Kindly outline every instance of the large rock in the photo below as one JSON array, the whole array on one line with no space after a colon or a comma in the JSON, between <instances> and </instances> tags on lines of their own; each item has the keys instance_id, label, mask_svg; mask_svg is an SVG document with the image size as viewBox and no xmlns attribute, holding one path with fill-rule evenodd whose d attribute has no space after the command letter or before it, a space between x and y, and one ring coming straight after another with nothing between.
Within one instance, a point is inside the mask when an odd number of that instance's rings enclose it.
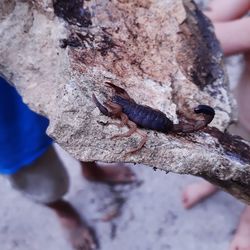
<instances>
[{"instance_id":1,"label":"large rock","mask_svg":"<svg viewBox=\"0 0 250 250\"><path fill-rule=\"evenodd\" d=\"M34 110L47 116L50 120L48 134L65 149L78 159L85 161L127 162L140 163L156 167L165 171L200 176L220 186L235 196L250 204L250 167L249 144L238 137L234 137L224 132L232 120L232 105L222 61L222 54L218 43L215 38L210 22L190 0L136 0L132 1L122 0L71 1L61 0L38 0L30 1L12 0L0 5L0 72L18 89L26 103ZM176 123L184 119L198 119L193 114L193 108L199 104L206 104L215 108L216 116L210 127L202 131L191 134L165 134L147 131L148 137L146 144L138 153L126 155L126 151L138 144L140 139L136 134L128 138L118 139L110 139L113 135L128 130L109 124L113 121L99 112L92 100L93 92L103 101L111 94L111 90L104 85L106 80L124 88L138 103L148 105L166 113L168 117Z\"/></svg>"}]
</instances>

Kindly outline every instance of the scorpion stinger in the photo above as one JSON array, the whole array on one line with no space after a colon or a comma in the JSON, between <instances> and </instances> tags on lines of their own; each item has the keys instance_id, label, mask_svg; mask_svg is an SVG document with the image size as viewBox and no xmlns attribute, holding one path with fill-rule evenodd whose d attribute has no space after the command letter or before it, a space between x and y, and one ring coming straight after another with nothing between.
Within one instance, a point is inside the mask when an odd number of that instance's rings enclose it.
<instances>
[{"instance_id":1,"label":"scorpion stinger","mask_svg":"<svg viewBox=\"0 0 250 250\"><path fill-rule=\"evenodd\" d=\"M208 125L213 119L215 115L215 113L214 109L207 105L198 105L194 110L195 113L198 114L202 114L204 118L204 120L198 120L196 121L192 124L186 123L188 124L181 124L183 123L178 124L174 124L173 131L179 133L177 132L187 133L191 133L202 129Z\"/></svg>"},{"instance_id":2,"label":"scorpion stinger","mask_svg":"<svg viewBox=\"0 0 250 250\"><path fill-rule=\"evenodd\" d=\"M198 105L194 110L195 113L200 114L200 113L204 115L206 121L206 125L208 125L213 119L215 115L215 113L214 109L207 105Z\"/></svg>"}]
</instances>

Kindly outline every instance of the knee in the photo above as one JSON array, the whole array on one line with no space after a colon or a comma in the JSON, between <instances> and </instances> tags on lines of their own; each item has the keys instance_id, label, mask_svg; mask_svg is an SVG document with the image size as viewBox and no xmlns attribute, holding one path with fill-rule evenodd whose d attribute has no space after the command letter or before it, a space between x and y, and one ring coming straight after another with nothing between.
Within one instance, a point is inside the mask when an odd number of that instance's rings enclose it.
<instances>
[{"instance_id":1,"label":"knee","mask_svg":"<svg viewBox=\"0 0 250 250\"><path fill-rule=\"evenodd\" d=\"M45 204L50 203L56 201L60 199L68 192L69 188L69 177L67 172L55 150L52 147L48 150L40 157L34 162L28 166L23 167L22 169L15 174L10 176L9 180L13 188L21 193L26 197L36 202Z\"/></svg>"}]
</instances>

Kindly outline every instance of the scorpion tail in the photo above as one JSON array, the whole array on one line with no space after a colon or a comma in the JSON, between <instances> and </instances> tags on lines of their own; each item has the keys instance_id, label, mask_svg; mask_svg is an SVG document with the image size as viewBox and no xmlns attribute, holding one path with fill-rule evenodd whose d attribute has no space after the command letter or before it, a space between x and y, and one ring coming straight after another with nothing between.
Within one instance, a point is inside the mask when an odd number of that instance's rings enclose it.
<instances>
[{"instance_id":1,"label":"scorpion tail","mask_svg":"<svg viewBox=\"0 0 250 250\"><path fill-rule=\"evenodd\" d=\"M107 116L111 116L111 114L106 107L101 104L98 100L94 94L92 94L92 97L93 101L96 105L100 111L102 113Z\"/></svg>"},{"instance_id":2,"label":"scorpion tail","mask_svg":"<svg viewBox=\"0 0 250 250\"><path fill-rule=\"evenodd\" d=\"M206 124L207 125L212 121L215 115L215 110L211 107L207 105L198 105L194 110L195 113L199 114L203 114L205 118Z\"/></svg>"},{"instance_id":3,"label":"scorpion tail","mask_svg":"<svg viewBox=\"0 0 250 250\"><path fill-rule=\"evenodd\" d=\"M202 129L206 127L213 119L215 115L215 112L213 108L209 106L205 105L198 105L194 110L195 113L197 114L201 114L204 116L204 120L199 120L195 122L193 123L195 124L174 124L173 131L178 133L179 132L186 133L190 133L201 130Z\"/></svg>"}]
</instances>

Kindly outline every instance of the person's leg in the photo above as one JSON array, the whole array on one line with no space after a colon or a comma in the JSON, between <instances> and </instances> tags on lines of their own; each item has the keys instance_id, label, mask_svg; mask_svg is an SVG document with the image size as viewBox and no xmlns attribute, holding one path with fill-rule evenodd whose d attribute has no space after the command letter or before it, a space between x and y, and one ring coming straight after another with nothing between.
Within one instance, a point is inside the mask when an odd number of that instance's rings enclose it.
<instances>
[{"instance_id":1,"label":"person's leg","mask_svg":"<svg viewBox=\"0 0 250 250\"><path fill-rule=\"evenodd\" d=\"M226 56L235 54L248 52L250 49L250 17L247 17L227 22L217 23L219 22L214 22L215 32L217 37L221 44L223 51Z\"/></svg>"},{"instance_id":2,"label":"person's leg","mask_svg":"<svg viewBox=\"0 0 250 250\"><path fill-rule=\"evenodd\" d=\"M226 55L234 54L238 52L250 51L250 38L248 34L250 33L250 18L248 17L235 20L248 12L250 7L250 0L215 0L209 4L210 11L204 13L214 22L216 35L219 40ZM188 208L192 207L193 205L216 192L218 189L208 182L203 181L203 182L192 184L186 188L183 194L183 205ZM250 116L248 117L248 107L250 92L250 84L249 65L237 89L237 100L239 104L239 121L245 124L250 124ZM250 133L250 126L248 126L249 130ZM250 66L250 59L249 64Z\"/></svg>"},{"instance_id":3,"label":"person's leg","mask_svg":"<svg viewBox=\"0 0 250 250\"><path fill-rule=\"evenodd\" d=\"M233 240L231 243L230 248L230 250L250 250L250 206L246 206L246 207L242 214L241 215L240 222Z\"/></svg>"},{"instance_id":4,"label":"person's leg","mask_svg":"<svg viewBox=\"0 0 250 250\"><path fill-rule=\"evenodd\" d=\"M245 131L247 135L243 137L247 140L250 140L250 114L249 110L250 106L249 107L250 91L250 49L248 53L248 54L245 55L245 67L240 80L234 91L235 96L237 101L239 113L238 118L239 127L242 127L242 130L246 130Z\"/></svg>"},{"instance_id":5,"label":"person's leg","mask_svg":"<svg viewBox=\"0 0 250 250\"><path fill-rule=\"evenodd\" d=\"M237 125L233 128L231 128L230 133L237 134L250 141L250 117L249 108L250 86L250 58L246 58L246 65L245 70L236 90L236 98L238 103L239 109L239 121ZM210 183L203 181L203 182L191 184L185 188L182 199L183 201L183 206L186 208L190 208L199 202L203 200L216 192L218 189ZM242 213L239 225L230 247L230 250L250 250L250 206L247 206L243 213Z\"/></svg>"},{"instance_id":6,"label":"person's leg","mask_svg":"<svg viewBox=\"0 0 250 250\"><path fill-rule=\"evenodd\" d=\"M137 179L135 175L130 168L126 167L127 166L122 166L122 164L107 164L102 163L102 165L98 164L94 162L81 162L82 172L83 175L87 180L91 181L102 182L112 184L124 184L133 182Z\"/></svg>"},{"instance_id":7,"label":"person's leg","mask_svg":"<svg viewBox=\"0 0 250 250\"><path fill-rule=\"evenodd\" d=\"M69 180L67 172L52 146L46 152L30 165L24 167L15 174L13 174L7 177L14 189L22 193L23 195L32 200L48 207L55 211L60 221L60 222L68 236L68 238L75 250L76 249L84 249L89 250L96 249L97 245L92 231L81 217L77 211L72 207L70 203L62 199L63 195L68 191L69 185Z\"/></svg>"},{"instance_id":8,"label":"person's leg","mask_svg":"<svg viewBox=\"0 0 250 250\"><path fill-rule=\"evenodd\" d=\"M239 83L238 84L235 91L235 95L238 105L239 113L238 122L235 127L233 133L241 136L246 140L250 141L250 114L249 109L250 87L250 54L245 55L245 68ZM235 235L230 246L230 250L250 250L250 206L246 206L246 207L241 216L239 224Z\"/></svg>"},{"instance_id":9,"label":"person's leg","mask_svg":"<svg viewBox=\"0 0 250 250\"><path fill-rule=\"evenodd\" d=\"M202 182L190 184L189 186L185 187L185 190L183 191L182 198L182 203L185 208L188 209L192 207L201 201L217 192L218 190L218 188L212 184L208 182L204 181L200 181Z\"/></svg>"},{"instance_id":10,"label":"person's leg","mask_svg":"<svg viewBox=\"0 0 250 250\"><path fill-rule=\"evenodd\" d=\"M68 202L62 199L54 202L48 203L47 206L48 207L54 210L58 216L60 222L64 229L66 229L67 234L72 246L77 250L80 249L88 250L92 250L97 249L97 242L94 236L94 234L87 224L80 216L73 206Z\"/></svg>"},{"instance_id":11,"label":"person's leg","mask_svg":"<svg viewBox=\"0 0 250 250\"><path fill-rule=\"evenodd\" d=\"M249 108L250 86L250 58L246 62L246 67L240 82L237 87L236 92L236 97L238 102L239 110L239 121L237 125L233 128L231 128L231 133L240 135L247 140L250 140L250 117ZM218 189L210 183L204 181L199 183L195 183L185 187L182 198L184 208L190 208L199 202L203 200L216 192ZM243 213L242 213L239 225L232 242L230 246L230 250L250 250L250 206L247 206Z\"/></svg>"},{"instance_id":12,"label":"person's leg","mask_svg":"<svg viewBox=\"0 0 250 250\"><path fill-rule=\"evenodd\" d=\"M241 17L247 13L249 11L250 7L250 1L248 0L214 0L209 3L207 10L205 13L213 22L224 22L234 20Z\"/></svg>"}]
</instances>

